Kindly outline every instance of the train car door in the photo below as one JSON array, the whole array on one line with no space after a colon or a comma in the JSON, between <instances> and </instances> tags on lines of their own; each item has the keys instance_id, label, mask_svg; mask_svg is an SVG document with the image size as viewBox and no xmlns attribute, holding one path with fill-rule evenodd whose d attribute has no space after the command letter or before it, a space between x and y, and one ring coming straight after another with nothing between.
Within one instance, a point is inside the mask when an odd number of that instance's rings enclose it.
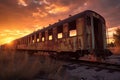
<instances>
[{"instance_id":1,"label":"train car door","mask_svg":"<svg viewBox=\"0 0 120 80\"><path fill-rule=\"evenodd\" d=\"M85 48L84 47L84 45L83 32L85 24L84 22L84 18L78 18L76 21L77 36L78 39L77 42L78 40L77 45L78 50Z\"/></svg>"},{"instance_id":2,"label":"train car door","mask_svg":"<svg viewBox=\"0 0 120 80\"><path fill-rule=\"evenodd\" d=\"M93 21L94 31L94 37L95 49L103 49L104 47L104 40L103 37L104 39L103 34L103 30L102 21L99 21L101 20L95 17L93 17Z\"/></svg>"}]
</instances>

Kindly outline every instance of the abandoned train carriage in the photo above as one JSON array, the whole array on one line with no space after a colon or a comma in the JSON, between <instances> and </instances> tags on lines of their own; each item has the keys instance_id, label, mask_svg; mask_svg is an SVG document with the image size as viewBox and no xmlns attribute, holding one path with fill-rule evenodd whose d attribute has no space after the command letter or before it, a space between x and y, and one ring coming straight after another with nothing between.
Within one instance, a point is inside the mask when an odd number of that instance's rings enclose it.
<instances>
[{"instance_id":1,"label":"abandoned train carriage","mask_svg":"<svg viewBox=\"0 0 120 80\"><path fill-rule=\"evenodd\" d=\"M105 53L106 49L106 27L104 18L100 15L93 11L89 10L83 12L73 16L71 16L68 18L64 20L58 20L60 21L52 25L49 25L48 27L38 31L32 33L28 35L16 40L17 44L16 48L20 50L36 50L43 51L60 52L70 52L68 53L76 52L80 54L83 54L93 52L97 54L98 53L101 52L102 54ZM96 51L97 51L99 52L96 53Z\"/></svg>"}]
</instances>

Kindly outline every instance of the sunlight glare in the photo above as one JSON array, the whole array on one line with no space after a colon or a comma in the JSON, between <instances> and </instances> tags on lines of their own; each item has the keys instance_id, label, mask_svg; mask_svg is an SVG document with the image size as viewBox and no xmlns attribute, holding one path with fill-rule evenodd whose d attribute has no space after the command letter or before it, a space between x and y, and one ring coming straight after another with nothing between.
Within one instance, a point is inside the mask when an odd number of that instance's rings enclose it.
<instances>
[{"instance_id":1,"label":"sunlight glare","mask_svg":"<svg viewBox=\"0 0 120 80\"><path fill-rule=\"evenodd\" d=\"M12 43L13 39L14 38L7 38L5 42L5 43L9 43L8 44Z\"/></svg>"}]
</instances>

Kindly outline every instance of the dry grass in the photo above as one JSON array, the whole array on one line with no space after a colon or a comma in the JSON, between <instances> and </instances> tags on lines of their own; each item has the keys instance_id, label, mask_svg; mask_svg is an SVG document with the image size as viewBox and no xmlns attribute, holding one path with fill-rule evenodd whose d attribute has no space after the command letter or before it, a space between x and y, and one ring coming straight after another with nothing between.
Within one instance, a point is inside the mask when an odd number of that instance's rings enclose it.
<instances>
[{"instance_id":1,"label":"dry grass","mask_svg":"<svg viewBox=\"0 0 120 80\"><path fill-rule=\"evenodd\" d=\"M120 54L120 47L111 47L113 48L109 48L112 53L118 55L116 54Z\"/></svg>"},{"instance_id":2,"label":"dry grass","mask_svg":"<svg viewBox=\"0 0 120 80\"><path fill-rule=\"evenodd\" d=\"M43 74L41 75L45 74L47 78L47 79L54 80L55 76L56 75L58 70L64 63L60 61L57 61L52 59L47 56L39 56L40 60L39 58L40 62L40 64L39 69L40 67L39 71L39 75Z\"/></svg>"},{"instance_id":3,"label":"dry grass","mask_svg":"<svg viewBox=\"0 0 120 80\"><path fill-rule=\"evenodd\" d=\"M38 73L39 69L38 65L39 65L38 61L37 59L31 62L30 63L29 58L27 54L18 54L13 51L1 51L0 54L0 80L16 80L14 79L20 80L27 79L31 79Z\"/></svg>"},{"instance_id":4,"label":"dry grass","mask_svg":"<svg viewBox=\"0 0 120 80\"><path fill-rule=\"evenodd\" d=\"M26 53L22 53L8 50L9 51L0 51L0 80L32 80L30 79L34 80L33 79L38 73L41 76L40 74L44 74L43 73L48 76L45 76L50 79L54 78L54 76L56 73L58 69L62 64L62 63L58 61L56 62L55 60L51 60L51 59L45 56L38 56L28 57L30 56Z\"/></svg>"}]
</instances>

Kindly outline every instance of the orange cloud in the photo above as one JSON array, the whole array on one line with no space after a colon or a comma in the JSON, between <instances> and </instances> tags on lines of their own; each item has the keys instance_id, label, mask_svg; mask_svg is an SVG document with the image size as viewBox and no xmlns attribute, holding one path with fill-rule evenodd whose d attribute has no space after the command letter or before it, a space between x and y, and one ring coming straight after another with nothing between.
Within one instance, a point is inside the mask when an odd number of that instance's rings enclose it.
<instances>
[{"instance_id":1,"label":"orange cloud","mask_svg":"<svg viewBox=\"0 0 120 80\"><path fill-rule=\"evenodd\" d=\"M49 6L47 6L44 8L48 10L48 13L55 14L68 11L70 9L66 6L62 6L54 4L53 4Z\"/></svg>"},{"instance_id":2,"label":"orange cloud","mask_svg":"<svg viewBox=\"0 0 120 80\"><path fill-rule=\"evenodd\" d=\"M24 6L28 6L28 4L23 0L18 0L18 4Z\"/></svg>"},{"instance_id":3,"label":"orange cloud","mask_svg":"<svg viewBox=\"0 0 120 80\"><path fill-rule=\"evenodd\" d=\"M38 12L34 12L32 13L33 17L46 17L48 14L45 12L44 12L38 8L37 7Z\"/></svg>"}]
</instances>

